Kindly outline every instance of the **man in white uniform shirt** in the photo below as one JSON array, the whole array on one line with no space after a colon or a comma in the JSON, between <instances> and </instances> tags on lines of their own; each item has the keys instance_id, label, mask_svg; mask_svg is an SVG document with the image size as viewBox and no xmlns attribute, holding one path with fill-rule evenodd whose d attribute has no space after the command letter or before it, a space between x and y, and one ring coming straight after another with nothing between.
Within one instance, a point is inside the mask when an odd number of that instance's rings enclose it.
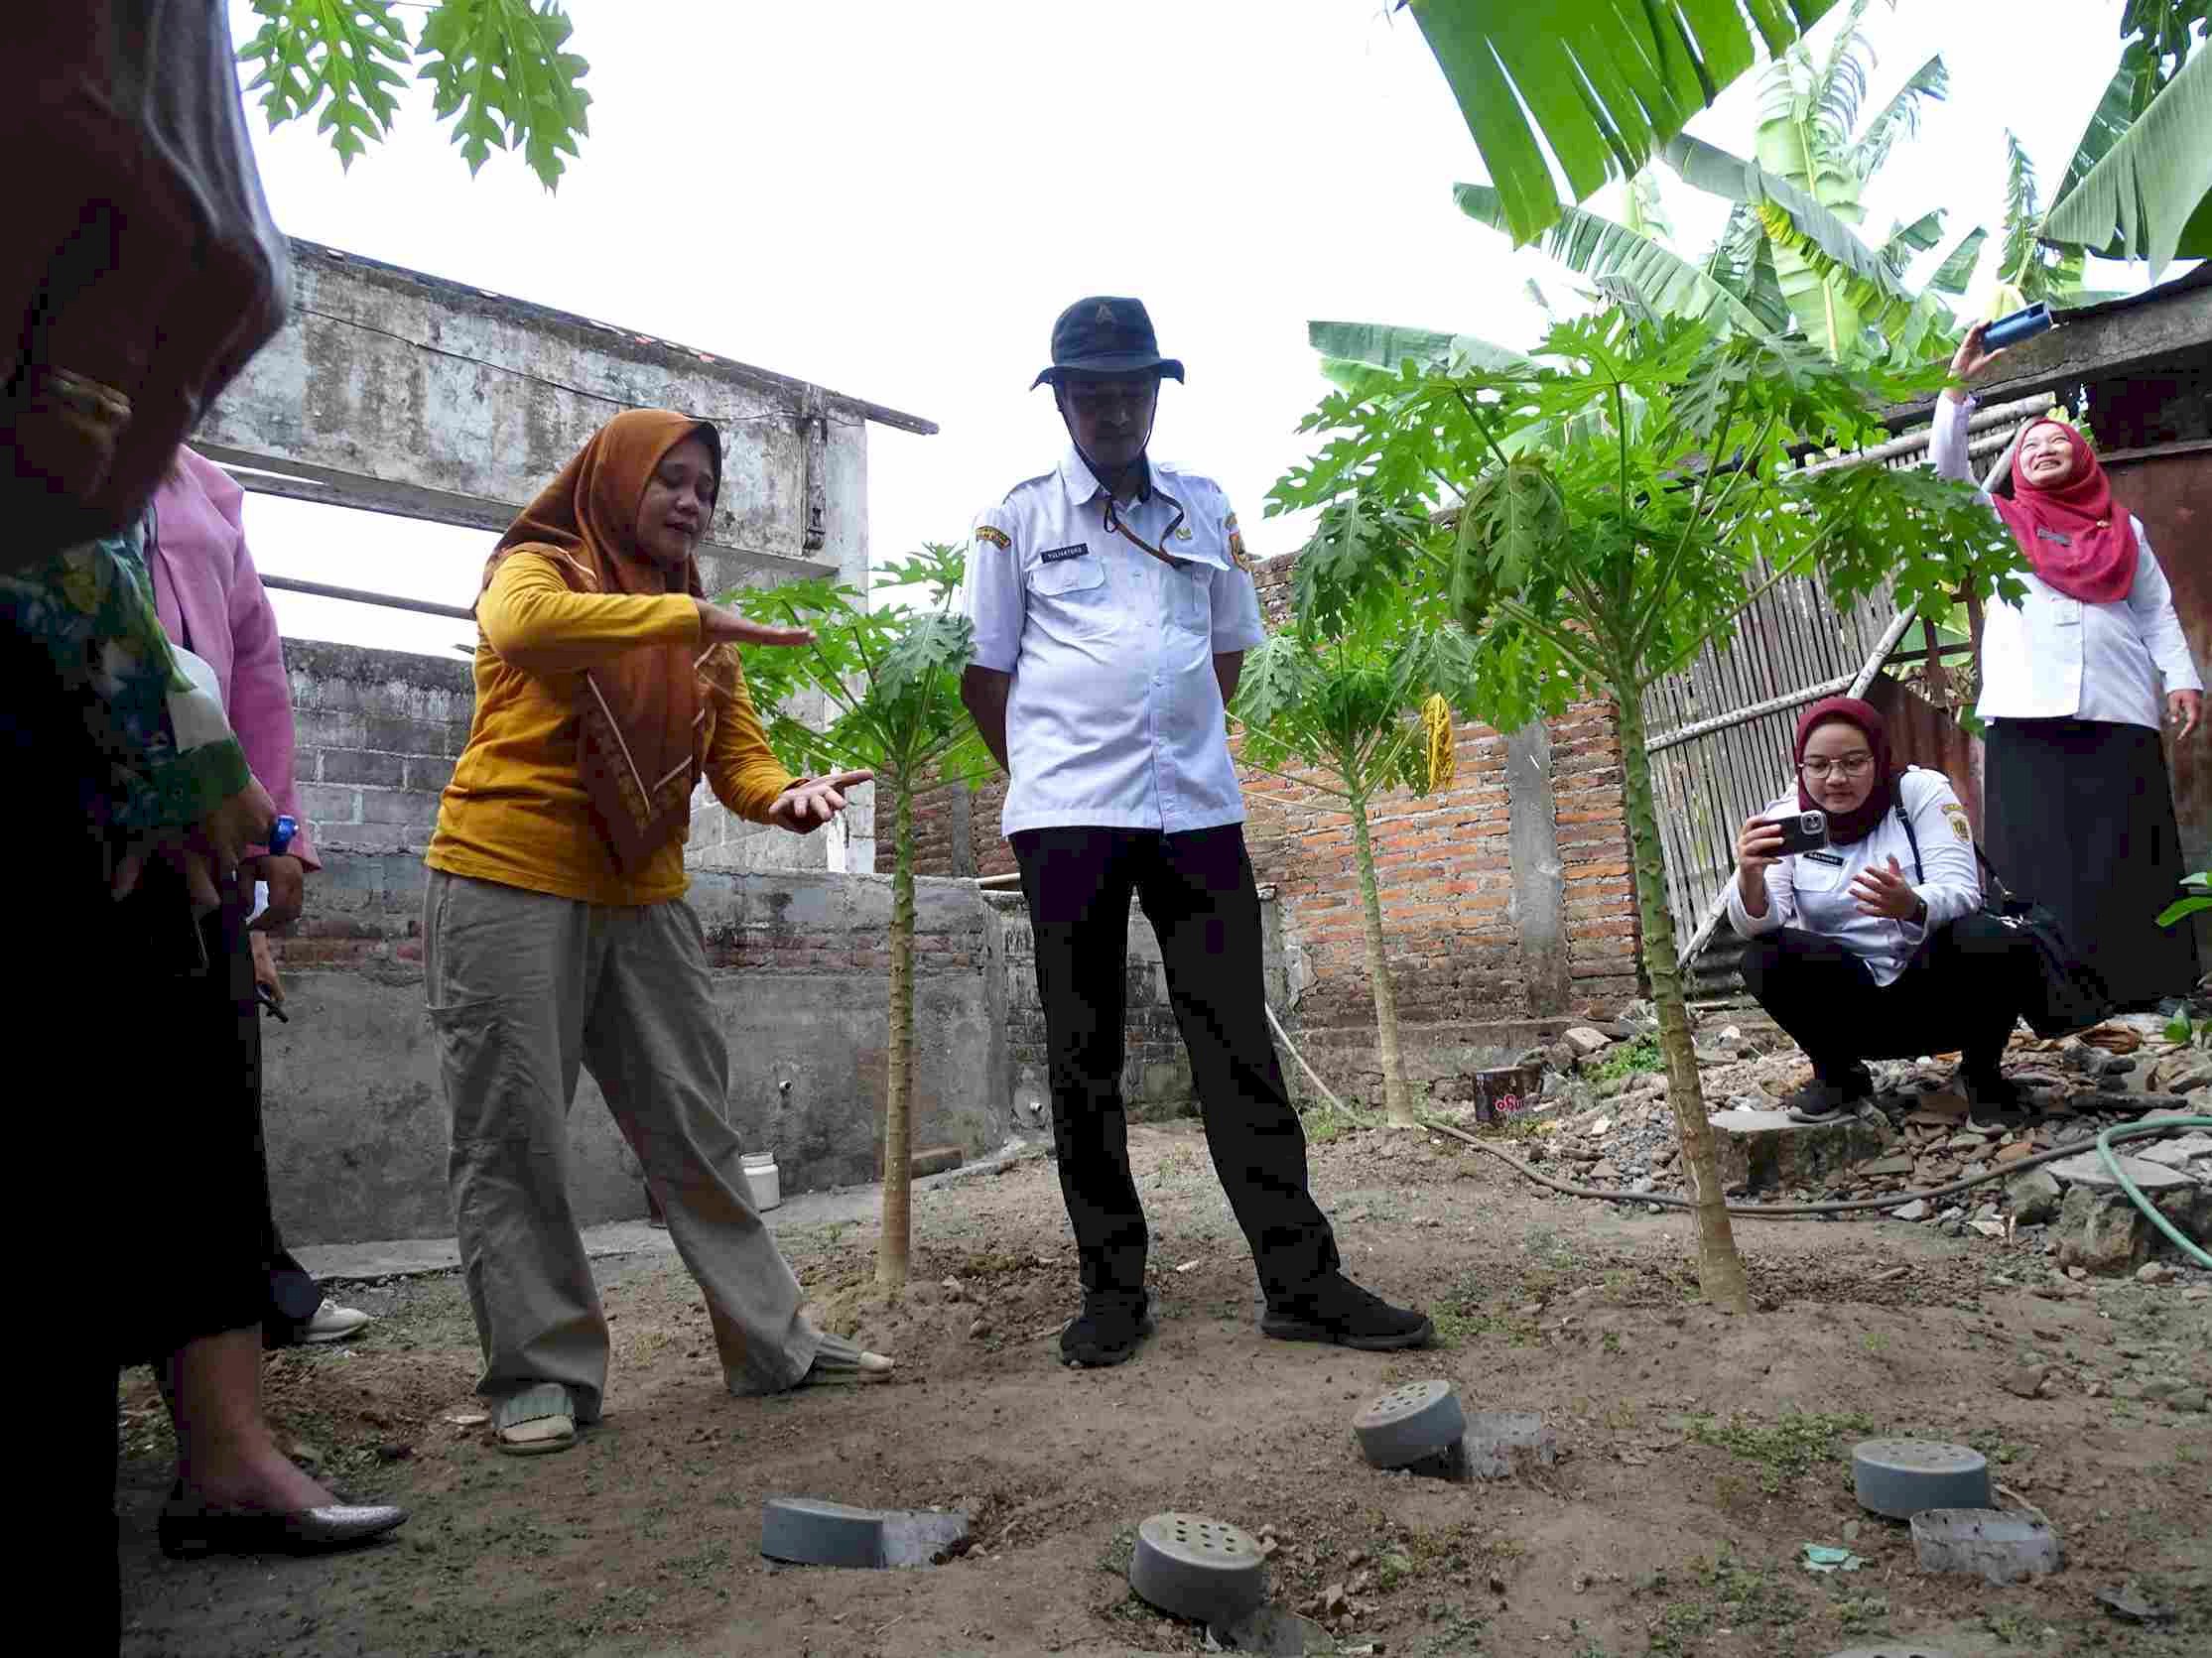
<instances>
[{"instance_id":1,"label":"man in white uniform shirt","mask_svg":"<svg viewBox=\"0 0 2212 1658\"><path fill-rule=\"evenodd\" d=\"M976 524L965 593L976 648L962 691L986 744L1011 777L1003 817L1032 920L1061 1184L1079 1248L1084 1309L1062 1334L1063 1358L1077 1365L1115 1365L1131 1355L1152 1325L1144 1274L1149 1236L1129 1169L1121 1088L1127 918L1132 895L1155 927L1217 1172L1253 1253L1267 1303L1265 1335L1378 1350L1421 1344L1433 1334L1426 1316L1386 1304L1343 1276L1331 1229L1307 1190L1305 1143L1266 1028L1258 899L1241 832L1243 808L1223 717L1245 652L1263 638L1256 594L1230 503L1212 479L1146 457L1162 376L1184 377L1181 362L1160 356L1146 310L1136 299L1092 297L1070 306L1052 329L1052 363L1033 384L1051 384L1070 441L1057 465L1020 483Z\"/></svg>"}]
</instances>

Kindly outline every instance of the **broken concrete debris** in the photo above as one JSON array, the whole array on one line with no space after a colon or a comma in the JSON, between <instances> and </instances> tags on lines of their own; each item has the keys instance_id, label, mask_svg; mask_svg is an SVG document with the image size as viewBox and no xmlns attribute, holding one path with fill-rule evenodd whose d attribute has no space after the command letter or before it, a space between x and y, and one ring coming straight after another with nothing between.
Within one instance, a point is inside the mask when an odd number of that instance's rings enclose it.
<instances>
[{"instance_id":1,"label":"broken concrete debris","mask_svg":"<svg viewBox=\"0 0 2212 1658\"><path fill-rule=\"evenodd\" d=\"M1897 1204L1838 1218L1894 1218L2009 1249L2035 1248L2089 1277L2123 1277L2151 1259L2175 1264L2175 1276L2143 1281L2204 1289L2212 1281L2118 1190L2094 1145L2103 1128L2212 1111L2195 1090L2212 1079L2212 1056L2168 1041L2162 1021L2131 1015L2060 1040L2015 1035L2005 1068L2027 1097L2023 1111L1979 1122L1953 1084L1957 1056L1876 1063L1876 1094L1852 1117L1819 1126L1792 1123L1780 1105L1812 1073L1799 1051L1755 1009L1705 1013L1694 1039L1725 1189L1731 1200L1768 1204L1864 1201L1897 1193ZM1545 1069L1525 1107L1536 1136L1515 1146L1515 1153L1575 1184L1622 1192L1625 1211L1644 1197L1685 1192L1664 1073L1623 1068L1624 1043L1656 1027L1641 1005L1612 1023L1595 1017L1521 1057L1525 1067ZM2167 1139L2130 1142L2122 1166L2185 1237L2212 1240L2212 1133L2179 1130ZM1472 1129L1480 1120L1472 1104L1432 1106L1439 1117ZM1998 1178L1937 1200L1913 1197L1985 1176ZM2066 1149L2074 1154L2009 1173L2012 1166Z\"/></svg>"}]
</instances>

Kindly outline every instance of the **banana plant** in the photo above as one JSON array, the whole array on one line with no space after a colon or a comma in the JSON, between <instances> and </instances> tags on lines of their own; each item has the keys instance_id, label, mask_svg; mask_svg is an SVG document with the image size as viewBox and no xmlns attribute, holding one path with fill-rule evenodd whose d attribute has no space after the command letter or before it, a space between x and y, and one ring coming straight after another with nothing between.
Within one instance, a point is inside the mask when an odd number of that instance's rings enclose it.
<instances>
[{"instance_id":1,"label":"banana plant","mask_svg":"<svg viewBox=\"0 0 2212 1658\"><path fill-rule=\"evenodd\" d=\"M1962 289L1987 236L1971 230L1943 259L1925 292L1907 285L1907 269L1942 240L1944 214L1938 209L1892 229L1878 251L1860 239L1864 192L1900 140L1916 132L1924 105L1948 95L1948 71L1940 56L1929 58L1871 117L1861 120L1874 57L1861 24L1870 0L1853 0L1829 46L1817 55L1801 43L1770 64L1762 78L1757 160L1745 160L1680 134L1659 151L1686 183L1735 203L1720 242L1700 260L1673 249L1653 170L1631 178L1621 222L1580 207L1564 207L1544 237L1545 252L1610 295L1629 290L1659 315L1721 324L1729 332L1762 335L1800 331L1834 361L1912 360L1942 349L1957 326L1938 295ZM1454 190L1459 206L1478 221L1511 233L1510 204L1497 187L1462 184Z\"/></svg>"},{"instance_id":2,"label":"banana plant","mask_svg":"<svg viewBox=\"0 0 2212 1658\"><path fill-rule=\"evenodd\" d=\"M1499 200L1514 245L1526 245L1560 219L1565 205L1586 201L1611 180L1632 178L1691 118L1754 66L1760 44L1770 56L1784 52L1836 5L1836 0L1691 0L1679 5L1624 4L1619 0L1552 0L1540 7L1519 0L1398 0L1412 13L1463 113ZM1569 185L1570 204L1559 200L1547 149Z\"/></svg>"},{"instance_id":3,"label":"banana plant","mask_svg":"<svg viewBox=\"0 0 2212 1658\"><path fill-rule=\"evenodd\" d=\"M2107 257L2146 260L2154 281L2174 259L2212 256L2212 51L2195 51L2146 102L2142 96L2160 71L2138 43L2129 47L2050 210L2035 227L2039 238L2067 250L2087 249ZM2189 36L2178 36L2185 52Z\"/></svg>"}]
</instances>

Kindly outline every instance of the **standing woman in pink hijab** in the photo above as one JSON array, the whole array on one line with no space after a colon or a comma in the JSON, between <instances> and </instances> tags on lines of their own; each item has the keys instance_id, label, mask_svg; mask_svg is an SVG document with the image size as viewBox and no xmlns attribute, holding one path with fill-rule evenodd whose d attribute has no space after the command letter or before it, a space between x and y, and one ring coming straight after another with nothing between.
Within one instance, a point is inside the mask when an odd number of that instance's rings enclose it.
<instances>
[{"instance_id":1,"label":"standing woman in pink hijab","mask_svg":"<svg viewBox=\"0 0 2212 1658\"><path fill-rule=\"evenodd\" d=\"M2155 925L2186 871L2160 739L2161 724L2171 723L2177 743L2194 735L2202 716L2202 684L2172 602L2170 589L2140 521L2114 500L2105 471L2081 435L2057 420L2030 423L2017 444L2009 482L1989 497L2030 564L2020 603L1992 600L1983 627L1978 713L1985 722L1985 846L2006 885L2050 907L2080 957L2100 974L2117 1009L2148 1009L2193 990L2200 970L2192 930ZM1931 439L1931 457L1942 476L1968 480L1967 428L1974 401L1955 383L1938 400ZM1952 362L1954 381L1971 382L1999 355L1983 345L1984 324L1971 328Z\"/></svg>"}]
</instances>

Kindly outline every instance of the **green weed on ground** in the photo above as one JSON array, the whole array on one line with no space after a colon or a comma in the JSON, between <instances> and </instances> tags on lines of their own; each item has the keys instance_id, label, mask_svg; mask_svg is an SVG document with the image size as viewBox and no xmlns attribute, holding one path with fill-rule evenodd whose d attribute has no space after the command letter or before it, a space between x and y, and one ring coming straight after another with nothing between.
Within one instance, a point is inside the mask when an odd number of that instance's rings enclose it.
<instances>
[{"instance_id":1,"label":"green weed on ground","mask_svg":"<svg viewBox=\"0 0 2212 1658\"><path fill-rule=\"evenodd\" d=\"M1598 1065L1585 1074L1595 1080L1606 1081L1636 1073L1664 1071L1664 1062L1656 1035L1647 1033L1626 1043L1620 1044L1608 1051Z\"/></svg>"},{"instance_id":2,"label":"green weed on ground","mask_svg":"<svg viewBox=\"0 0 2212 1658\"><path fill-rule=\"evenodd\" d=\"M1733 1414L1725 1425L1712 1416L1692 1417L1688 1431L1693 1440L1725 1450L1759 1467L1759 1487L1770 1495L1820 1463L1841 1461L1836 1443L1843 1434L1863 1436L1873 1431L1872 1419L1862 1414L1829 1414L1788 1412L1769 1425Z\"/></svg>"}]
</instances>

